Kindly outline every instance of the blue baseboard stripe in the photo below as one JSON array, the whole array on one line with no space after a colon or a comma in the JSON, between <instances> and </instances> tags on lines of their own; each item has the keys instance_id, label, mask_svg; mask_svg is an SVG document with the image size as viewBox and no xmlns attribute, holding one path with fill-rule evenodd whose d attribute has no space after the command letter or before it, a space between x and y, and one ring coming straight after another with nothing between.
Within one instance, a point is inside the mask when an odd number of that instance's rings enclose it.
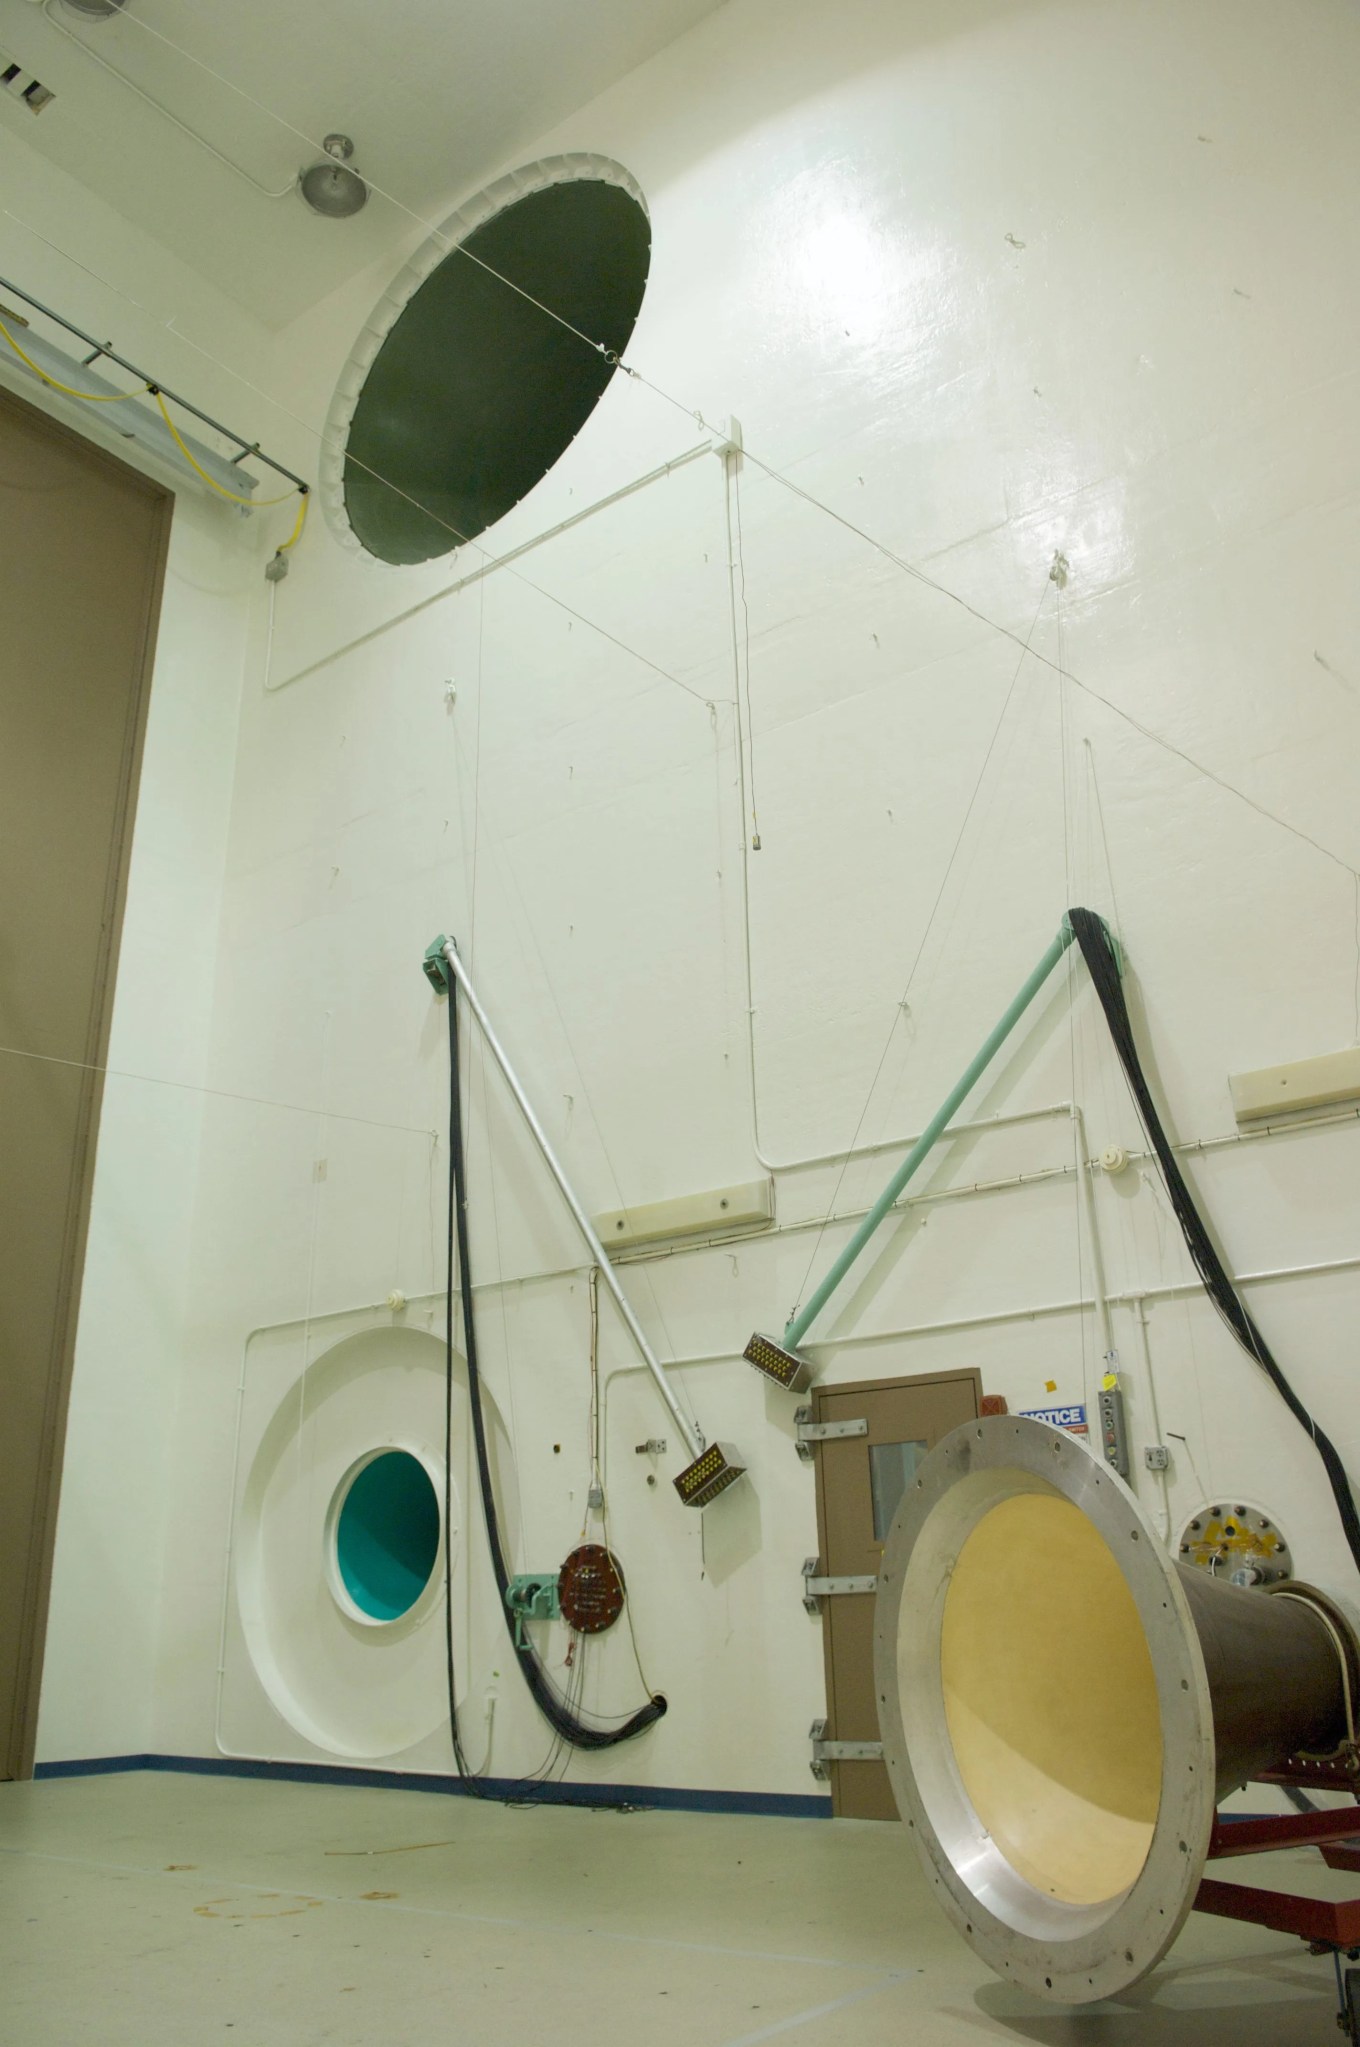
<instances>
[{"instance_id":1,"label":"blue baseboard stripe","mask_svg":"<svg viewBox=\"0 0 1360 2047\"><path fill-rule=\"evenodd\" d=\"M202 1757L141 1754L37 1763L34 1778L48 1780L140 1771L165 1772L423 1792L450 1795L469 1795L467 1786L459 1777L340 1765L227 1757ZM628 1784L572 1783L535 1784L527 1793L535 1802L606 1808L629 1806L653 1809L820 1819L832 1817L831 1800L825 1796L693 1789L678 1787ZM481 1781L494 1798L526 1796L526 1789L518 1780L494 1778Z\"/></svg>"}]
</instances>

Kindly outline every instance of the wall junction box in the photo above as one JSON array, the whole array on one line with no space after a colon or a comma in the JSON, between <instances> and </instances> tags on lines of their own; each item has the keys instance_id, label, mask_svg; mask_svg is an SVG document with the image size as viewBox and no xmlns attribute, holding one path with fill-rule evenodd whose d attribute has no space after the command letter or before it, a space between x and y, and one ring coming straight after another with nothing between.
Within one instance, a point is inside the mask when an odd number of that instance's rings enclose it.
<instances>
[{"instance_id":1,"label":"wall junction box","mask_svg":"<svg viewBox=\"0 0 1360 2047\"><path fill-rule=\"evenodd\" d=\"M1360 1103L1360 1046L1334 1053L1232 1076L1229 1081L1235 1117L1242 1122L1285 1113L1332 1106L1352 1101Z\"/></svg>"},{"instance_id":2,"label":"wall junction box","mask_svg":"<svg viewBox=\"0 0 1360 2047\"><path fill-rule=\"evenodd\" d=\"M774 1194L772 1181L768 1178L656 1203L643 1204L595 1215L592 1219L594 1229L608 1251L671 1238L768 1225L774 1221Z\"/></svg>"}]
</instances>

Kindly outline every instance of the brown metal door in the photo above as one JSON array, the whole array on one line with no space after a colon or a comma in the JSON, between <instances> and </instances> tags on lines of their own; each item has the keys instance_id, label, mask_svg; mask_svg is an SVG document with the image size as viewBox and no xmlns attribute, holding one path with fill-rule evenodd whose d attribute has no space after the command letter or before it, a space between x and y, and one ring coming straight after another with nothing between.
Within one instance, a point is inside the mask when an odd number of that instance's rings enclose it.
<instances>
[{"instance_id":1,"label":"brown metal door","mask_svg":"<svg viewBox=\"0 0 1360 2047\"><path fill-rule=\"evenodd\" d=\"M868 1381L817 1388L813 1397L813 1417L816 1422L866 1421L868 1434L821 1442L815 1449L821 1574L830 1577L876 1576L895 1509L918 1461L945 1435L978 1415L981 1396L980 1373L970 1369L889 1381ZM827 1739L877 1742L879 1733L873 1678L873 1593L828 1595L822 1601L827 1698ZM878 1760L830 1763L834 1813L839 1817L897 1819L886 1767Z\"/></svg>"},{"instance_id":2,"label":"brown metal door","mask_svg":"<svg viewBox=\"0 0 1360 2047\"><path fill-rule=\"evenodd\" d=\"M172 502L167 492L18 400L0 391L0 1778L27 1775L31 1766L61 1453L103 1060L149 677Z\"/></svg>"}]
</instances>

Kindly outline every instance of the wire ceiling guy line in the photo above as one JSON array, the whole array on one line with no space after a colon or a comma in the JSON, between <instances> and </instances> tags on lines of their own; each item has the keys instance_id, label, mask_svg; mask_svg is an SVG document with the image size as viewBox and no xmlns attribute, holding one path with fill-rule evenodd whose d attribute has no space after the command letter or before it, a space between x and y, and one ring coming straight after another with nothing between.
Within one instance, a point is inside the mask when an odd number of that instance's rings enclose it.
<instances>
[{"instance_id":1,"label":"wire ceiling guy line","mask_svg":"<svg viewBox=\"0 0 1360 2047\"><path fill-rule=\"evenodd\" d=\"M672 407L683 412L716 437L723 434L699 408L685 404L602 343L595 340L468 249L425 216L370 179L369 188L436 239L447 241L450 251L461 253L587 346ZM1195 772L1238 799L1262 817L1307 845L1352 876L1360 875L1360 869L1299 826L1293 824L1154 730L1070 669L1066 675L1073 686L1102 705L1150 742L1181 760ZM747 448L743 451L763 473L860 538L906 574L940 594L993 631L1023 647L1021 636L912 564L852 520ZM135 13L122 17L170 49L310 147L322 150L324 143L297 126L226 75ZM325 434L301 420L297 422L325 445ZM1052 668L1052 659L1038 652L1035 657ZM669 673L666 678L682 688L689 687ZM385 477L377 479L395 489Z\"/></svg>"}]
</instances>

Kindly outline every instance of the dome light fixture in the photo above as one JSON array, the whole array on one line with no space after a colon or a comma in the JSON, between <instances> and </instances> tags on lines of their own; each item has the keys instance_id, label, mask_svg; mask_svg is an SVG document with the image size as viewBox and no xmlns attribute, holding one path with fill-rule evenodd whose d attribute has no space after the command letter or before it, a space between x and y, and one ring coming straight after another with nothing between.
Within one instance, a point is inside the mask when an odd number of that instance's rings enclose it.
<instances>
[{"instance_id":1,"label":"dome light fixture","mask_svg":"<svg viewBox=\"0 0 1360 2047\"><path fill-rule=\"evenodd\" d=\"M299 173L299 188L306 203L320 216L333 219L348 218L358 213L368 201L369 189L364 180L348 163L355 150L351 137L333 132L324 138L325 157Z\"/></svg>"},{"instance_id":2,"label":"dome light fixture","mask_svg":"<svg viewBox=\"0 0 1360 2047\"><path fill-rule=\"evenodd\" d=\"M122 10L126 0L62 0L69 11L88 21L98 21L107 20Z\"/></svg>"}]
</instances>

